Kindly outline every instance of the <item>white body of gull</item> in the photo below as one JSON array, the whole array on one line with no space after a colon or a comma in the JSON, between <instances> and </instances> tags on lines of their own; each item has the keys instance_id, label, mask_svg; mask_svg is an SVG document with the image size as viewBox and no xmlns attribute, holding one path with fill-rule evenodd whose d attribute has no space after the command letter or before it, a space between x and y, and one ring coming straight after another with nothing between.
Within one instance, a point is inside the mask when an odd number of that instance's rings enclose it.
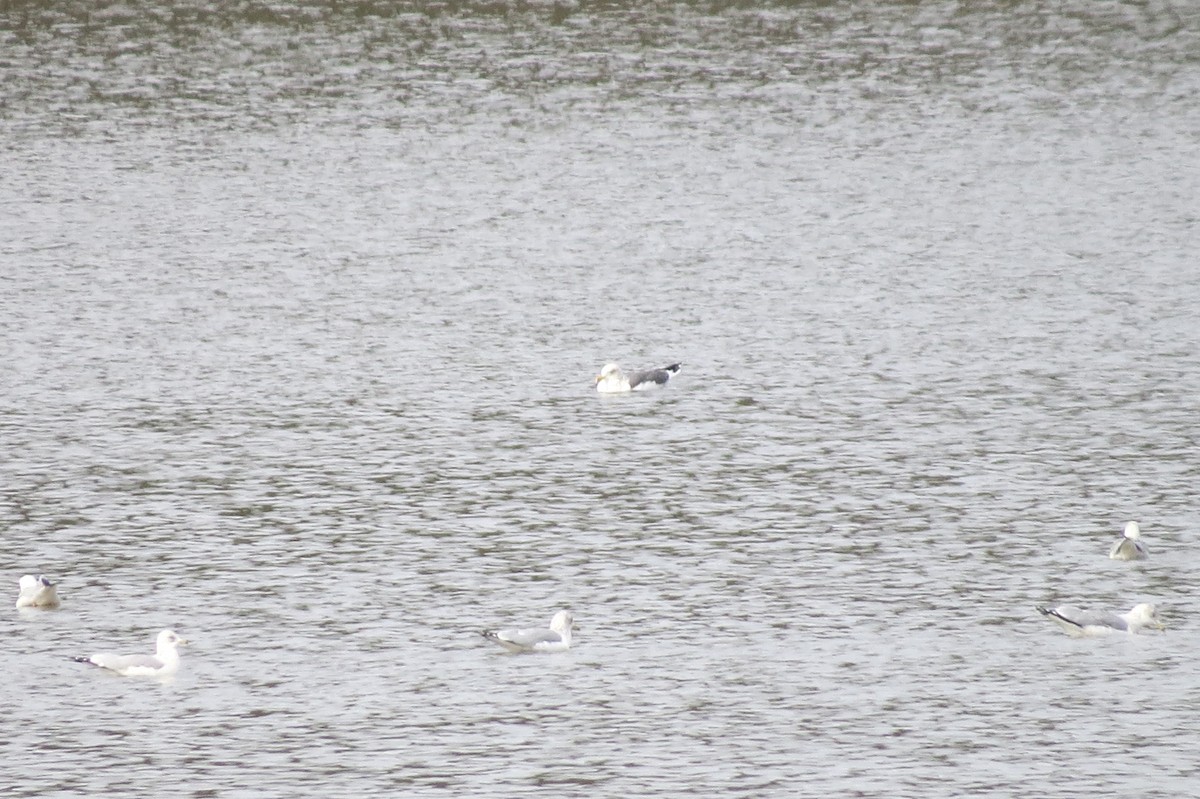
<instances>
[{"instance_id":1,"label":"white body of gull","mask_svg":"<svg viewBox=\"0 0 1200 799\"><path fill-rule=\"evenodd\" d=\"M498 643L512 652L562 652L570 648L572 639L573 616L570 611L560 610L553 616L548 629L516 629L485 631L482 633L485 637Z\"/></svg>"},{"instance_id":2,"label":"white body of gull","mask_svg":"<svg viewBox=\"0 0 1200 799\"><path fill-rule=\"evenodd\" d=\"M1125 526L1122 537L1111 547L1109 554L1110 558L1116 560L1139 560L1147 558L1148 552L1145 546L1140 540L1140 529L1138 523L1130 520Z\"/></svg>"},{"instance_id":3,"label":"white body of gull","mask_svg":"<svg viewBox=\"0 0 1200 799\"><path fill-rule=\"evenodd\" d=\"M110 653L100 653L85 657L73 657L75 661L91 664L123 676L138 677L138 676L167 677L175 674L179 667L180 659L177 646L189 643L170 629L160 631L157 638L155 655L121 655Z\"/></svg>"},{"instance_id":4,"label":"white body of gull","mask_svg":"<svg viewBox=\"0 0 1200 799\"><path fill-rule=\"evenodd\" d=\"M54 584L43 575L25 575L19 579L20 592L15 605L16 608L38 608L51 609L58 608L61 604Z\"/></svg>"},{"instance_id":5,"label":"white body of gull","mask_svg":"<svg viewBox=\"0 0 1200 799\"><path fill-rule=\"evenodd\" d=\"M595 379L596 389L601 393L619 393L665 386L673 375L678 373L681 369L681 363L675 363L661 368L644 370L625 375L616 363L608 363L602 369L599 375Z\"/></svg>"},{"instance_id":6,"label":"white body of gull","mask_svg":"<svg viewBox=\"0 0 1200 799\"><path fill-rule=\"evenodd\" d=\"M1165 629L1165 625L1158 619L1157 608L1152 604L1145 603L1134 606L1128 613L1118 614L1107 611L1083 610L1073 606L1065 605L1054 608L1037 607L1039 612L1058 623L1070 635L1077 637L1090 637L1106 635L1117 632L1137 633L1147 627L1159 630Z\"/></svg>"}]
</instances>

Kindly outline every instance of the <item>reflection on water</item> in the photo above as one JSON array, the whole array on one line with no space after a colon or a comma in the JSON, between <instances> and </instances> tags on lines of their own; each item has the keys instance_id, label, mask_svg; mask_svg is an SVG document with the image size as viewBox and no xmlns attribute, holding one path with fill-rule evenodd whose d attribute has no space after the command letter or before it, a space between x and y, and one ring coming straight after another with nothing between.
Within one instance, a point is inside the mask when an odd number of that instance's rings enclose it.
<instances>
[{"instance_id":1,"label":"reflection on water","mask_svg":"<svg viewBox=\"0 0 1200 799\"><path fill-rule=\"evenodd\" d=\"M1181 4L996 4L502 3L114 4L1 2L0 213L0 526L10 582L33 570L59 580L64 609L5 620L0 696L22 729L0 746L13 794L168 792L223 796L389 794L505 796L542 785L568 795L710 794L1185 795L1192 790L1196 579L1184 565L1195 542L1196 252L1196 155L1198 14ZM1033 605L1064 601L1121 607L1160 601L1169 631L1132 639L1073 642L1038 618ZM138 644L168 625L193 641L171 685L98 678L61 656ZM582 627L569 654L508 657L477 636L484 627L537 624L569 606ZM590 379L608 361L685 364L667 390L599 398ZM1142 564L1108 561L1107 547L1129 518L1138 519L1153 556Z\"/></svg>"}]
</instances>

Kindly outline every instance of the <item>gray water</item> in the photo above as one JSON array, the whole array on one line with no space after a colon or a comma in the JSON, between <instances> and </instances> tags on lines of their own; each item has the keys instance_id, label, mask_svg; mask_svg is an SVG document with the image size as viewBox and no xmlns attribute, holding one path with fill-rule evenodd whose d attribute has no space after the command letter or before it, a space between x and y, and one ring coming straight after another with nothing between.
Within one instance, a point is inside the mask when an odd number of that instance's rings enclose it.
<instances>
[{"instance_id":1,"label":"gray water","mask_svg":"<svg viewBox=\"0 0 1200 799\"><path fill-rule=\"evenodd\" d=\"M1197 404L1200 396L1200 14L1190 3L1078 3L337 4L0 3L0 526L4 585L37 571L60 581L61 611L2 614L0 782L7 796L589 796L1200 796ZM1161 603L1165 634L1075 641L1038 616L1034 605L1069 601L1124 610L1141 600ZM179 676L164 683L109 677L66 659L100 649L147 650L165 625L191 639ZM582 625L570 653L512 657L476 634L484 626L542 625L562 606ZM602 398L591 379L609 359L633 368L684 362L665 391ZM1116 564L1105 553L1127 519L1140 521L1151 559Z\"/></svg>"}]
</instances>

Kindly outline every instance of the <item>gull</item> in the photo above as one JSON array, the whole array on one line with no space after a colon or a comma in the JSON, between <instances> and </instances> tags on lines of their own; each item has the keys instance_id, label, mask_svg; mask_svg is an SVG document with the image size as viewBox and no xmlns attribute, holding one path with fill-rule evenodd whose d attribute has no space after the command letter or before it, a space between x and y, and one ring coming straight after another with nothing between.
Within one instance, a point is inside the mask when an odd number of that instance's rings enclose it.
<instances>
[{"instance_id":1,"label":"gull","mask_svg":"<svg viewBox=\"0 0 1200 799\"><path fill-rule=\"evenodd\" d=\"M58 608L61 604L54 585L49 579L42 575L30 575L22 576L19 581L20 593L15 605L16 608L40 608L51 609Z\"/></svg>"},{"instance_id":2,"label":"gull","mask_svg":"<svg viewBox=\"0 0 1200 799\"><path fill-rule=\"evenodd\" d=\"M1148 552L1145 546L1140 540L1140 529L1138 523L1133 520L1126 524L1121 538L1114 543L1109 553L1110 558L1116 560L1139 560L1147 558Z\"/></svg>"},{"instance_id":3,"label":"gull","mask_svg":"<svg viewBox=\"0 0 1200 799\"><path fill-rule=\"evenodd\" d=\"M570 611L560 610L552 617L548 629L515 629L482 631L483 636L498 643L512 652L563 652L571 647L573 616Z\"/></svg>"},{"instance_id":4,"label":"gull","mask_svg":"<svg viewBox=\"0 0 1200 799\"><path fill-rule=\"evenodd\" d=\"M166 628L157 635L155 655L121 655L110 653L99 653L86 657L72 657L77 662L88 663L123 676L142 676L167 677L175 674L179 667L180 657L176 647L180 645L187 645L187 641L172 630Z\"/></svg>"},{"instance_id":5,"label":"gull","mask_svg":"<svg viewBox=\"0 0 1200 799\"><path fill-rule=\"evenodd\" d=\"M1156 605L1143 603L1134 606L1129 612L1122 614L1107 611L1085 610L1069 605L1063 605L1055 608L1037 607L1038 611L1059 624L1072 637L1089 637L1106 635L1119 631L1135 634L1148 627L1159 630L1165 629L1165 625L1158 619Z\"/></svg>"},{"instance_id":6,"label":"gull","mask_svg":"<svg viewBox=\"0 0 1200 799\"><path fill-rule=\"evenodd\" d=\"M637 371L628 376L624 374L616 363L608 363L602 368L600 373L595 379L596 389L601 393L619 393L665 386L673 375L678 373L681 369L681 363L675 363L660 368Z\"/></svg>"}]
</instances>

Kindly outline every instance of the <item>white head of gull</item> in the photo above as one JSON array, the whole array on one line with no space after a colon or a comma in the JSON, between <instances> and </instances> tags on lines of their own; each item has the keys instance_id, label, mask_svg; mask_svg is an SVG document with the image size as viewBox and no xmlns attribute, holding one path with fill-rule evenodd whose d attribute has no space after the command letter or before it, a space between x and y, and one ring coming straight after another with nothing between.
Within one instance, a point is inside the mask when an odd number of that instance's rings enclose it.
<instances>
[{"instance_id":1,"label":"white head of gull","mask_svg":"<svg viewBox=\"0 0 1200 799\"><path fill-rule=\"evenodd\" d=\"M111 653L99 653L84 657L73 657L74 661L87 663L123 676L138 677L144 676L155 677L169 677L176 673L180 664L180 657L176 647L189 643L172 630L166 629L158 634L156 641L156 651L154 655L122 655Z\"/></svg>"},{"instance_id":2,"label":"white head of gull","mask_svg":"<svg viewBox=\"0 0 1200 799\"><path fill-rule=\"evenodd\" d=\"M483 636L498 643L511 652L541 652L545 653L566 651L570 648L572 640L573 616L570 611L560 610L552 617L548 629L511 629L482 631Z\"/></svg>"},{"instance_id":3,"label":"white head of gull","mask_svg":"<svg viewBox=\"0 0 1200 799\"><path fill-rule=\"evenodd\" d=\"M61 605L55 585L43 575L23 575L19 581L19 595L15 605L16 608L56 609Z\"/></svg>"},{"instance_id":4,"label":"white head of gull","mask_svg":"<svg viewBox=\"0 0 1200 799\"><path fill-rule=\"evenodd\" d=\"M1148 551L1145 545L1140 541L1140 528L1137 522L1131 521L1126 524L1122 536L1112 546L1109 553L1110 558L1116 560L1138 560L1147 559Z\"/></svg>"},{"instance_id":5,"label":"white head of gull","mask_svg":"<svg viewBox=\"0 0 1200 799\"><path fill-rule=\"evenodd\" d=\"M600 373L595 379L596 390L602 393L621 393L665 386L672 376L681 370L681 363L675 363L663 367L643 370L626 375L616 363L608 363L602 368Z\"/></svg>"}]
</instances>

